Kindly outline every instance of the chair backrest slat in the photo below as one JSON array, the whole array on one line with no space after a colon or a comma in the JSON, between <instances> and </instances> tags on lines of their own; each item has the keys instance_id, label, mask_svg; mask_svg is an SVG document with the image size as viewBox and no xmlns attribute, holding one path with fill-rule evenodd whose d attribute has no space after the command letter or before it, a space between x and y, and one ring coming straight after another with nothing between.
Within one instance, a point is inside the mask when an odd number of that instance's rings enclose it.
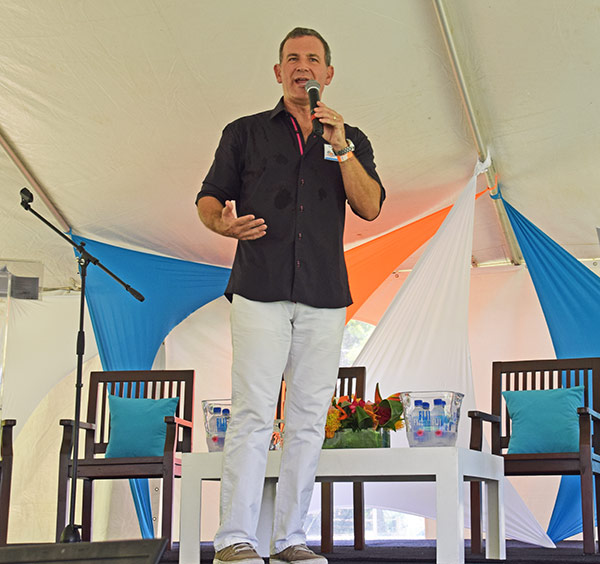
<instances>
[{"instance_id":1,"label":"chair backrest slat","mask_svg":"<svg viewBox=\"0 0 600 564\"><path fill-rule=\"evenodd\" d=\"M336 382L336 394L338 397L344 395L351 396L355 394L358 398L366 399L364 397L365 393L366 367L340 367L338 374L338 378Z\"/></svg>"},{"instance_id":2,"label":"chair backrest slat","mask_svg":"<svg viewBox=\"0 0 600 564\"><path fill-rule=\"evenodd\" d=\"M98 392L101 397L100 407L101 406L100 412L99 425L100 425L99 432L99 440L102 442L108 442L108 408L107 404L108 400L108 387L107 383L98 383Z\"/></svg>"}]
</instances>

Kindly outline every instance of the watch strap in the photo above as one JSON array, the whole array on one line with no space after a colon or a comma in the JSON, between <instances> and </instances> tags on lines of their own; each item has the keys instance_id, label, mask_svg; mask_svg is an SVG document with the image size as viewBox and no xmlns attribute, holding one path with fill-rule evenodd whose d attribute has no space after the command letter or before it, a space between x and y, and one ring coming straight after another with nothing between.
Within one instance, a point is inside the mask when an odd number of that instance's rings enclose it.
<instances>
[{"instance_id":1,"label":"watch strap","mask_svg":"<svg viewBox=\"0 0 600 564\"><path fill-rule=\"evenodd\" d=\"M333 151L336 156L340 156L354 151L355 147L353 143L350 139L345 139L348 144L348 145L342 149L338 151Z\"/></svg>"}]
</instances>

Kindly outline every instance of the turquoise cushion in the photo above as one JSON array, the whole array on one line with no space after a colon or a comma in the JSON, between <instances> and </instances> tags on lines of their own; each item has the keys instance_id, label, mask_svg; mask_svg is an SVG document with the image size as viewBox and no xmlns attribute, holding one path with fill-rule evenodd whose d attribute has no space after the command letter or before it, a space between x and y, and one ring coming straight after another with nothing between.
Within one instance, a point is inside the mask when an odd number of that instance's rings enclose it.
<instances>
[{"instance_id":1,"label":"turquoise cushion","mask_svg":"<svg viewBox=\"0 0 600 564\"><path fill-rule=\"evenodd\" d=\"M577 452L579 448L579 425L577 408L584 405L584 386L547 390L511 391L501 392L505 399L512 423L508 454L535 453Z\"/></svg>"},{"instance_id":2,"label":"turquoise cushion","mask_svg":"<svg viewBox=\"0 0 600 564\"><path fill-rule=\"evenodd\" d=\"M109 394L110 422L110 435L105 458L134 457L154 457L163 455L166 432L165 416L174 416L179 397L161 399L131 398L124 398Z\"/></svg>"}]
</instances>

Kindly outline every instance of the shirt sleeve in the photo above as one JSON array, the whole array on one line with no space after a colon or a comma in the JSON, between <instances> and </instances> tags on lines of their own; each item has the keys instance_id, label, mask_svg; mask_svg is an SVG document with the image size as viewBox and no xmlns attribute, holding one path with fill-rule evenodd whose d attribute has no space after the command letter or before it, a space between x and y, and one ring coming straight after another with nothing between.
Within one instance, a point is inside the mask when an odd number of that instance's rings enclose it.
<instances>
[{"instance_id":1,"label":"shirt sleeve","mask_svg":"<svg viewBox=\"0 0 600 564\"><path fill-rule=\"evenodd\" d=\"M366 135L358 128L353 128L354 130L349 133L355 146L355 155L358 159L368 175L372 177L380 186L381 191L380 204L380 208L386 196L386 191L376 170L373 150L370 142Z\"/></svg>"},{"instance_id":2,"label":"shirt sleeve","mask_svg":"<svg viewBox=\"0 0 600 564\"><path fill-rule=\"evenodd\" d=\"M200 198L207 196L213 196L224 205L227 200L238 200L241 186L241 156L239 136L234 122L225 127L222 133L221 139L215 153L215 157L207 175L204 179L201 190L196 197L196 205Z\"/></svg>"}]
</instances>

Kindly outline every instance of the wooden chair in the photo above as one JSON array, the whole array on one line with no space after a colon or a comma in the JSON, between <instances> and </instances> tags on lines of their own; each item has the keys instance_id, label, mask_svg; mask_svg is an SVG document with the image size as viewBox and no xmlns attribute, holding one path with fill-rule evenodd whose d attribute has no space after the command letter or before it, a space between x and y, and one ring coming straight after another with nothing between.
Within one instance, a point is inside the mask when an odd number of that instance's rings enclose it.
<instances>
[{"instance_id":1,"label":"wooden chair","mask_svg":"<svg viewBox=\"0 0 600 564\"><path fill-rule=\"evenodd\" d=\"M326 553L333 552L333 525L334 517L333 482L321 482L321 551ZM366 367L341 367L339 370L335 394L336 397L356 394L357 397L365 399ZM353 509L354 531L354 550L361 550L365 549L364 498L364 482L353 482Z\"/></svg>"},{"instance_id":2,"label":"wooden chair","mask_svg":"<svg viewBox=\"0 0 600 564\"><path fill-rule=\"evenodd\" d=\"M161 536L168 539L167 550L172 550L172 528L174 479L181 476L181 453L192 451L192 431L194 396L194 370L154 370L150 371L119 371L91 372L88 399L87 420L79 424L85 433L84 456L78 459L77 478L83 480L82 513L82 540L91 541L93 490L93 480L103 479L162 478L162 525ZM167 427L163 455L155 457L115 458L104 458L110 435L110 417L108 397L109 393L125 397L141 397L155 399L180 397L175 416L164 417ZM72 474L72 459L74 420L61 420L60 424L64 427L60 452L56 535L58 540L67 522L68 488Z\"/></svg>"},{"instance_id":3,"label":"wooden chair","mask_svg":"<svg viewBox=\"0 0 600 564\"><path fill-rule=\"evenodd\" d=\"M0 546L5 546L7 542L9 512L11 488L12 469L13 461L13 428L16 424L16 420L12 419L1 420L0 445Z\"/></svg>"},{"instance_id":4,"label":"wooden chair","mask_svg":"<svg viewBox=\"0 0 600 564\"><path fill-rule=\"evenodd\" d=\"M581 481L584 553L589 554L597 552L594 537L594 481L596 489L595 510L600 509L600 358L580 358L576 359L514 361L493 363L492 386L492 414L472 410L468 414L471 419L471 449L481 450L483 440L482 421L491 422L491 453L504 457L505 475L579 475ZM511 435L511 421L502 395L502 391L537 390L566 388L585 385L585 397L584 406L577 409L579 420L579 451L558 453L506 454ZM471 482L471 552L477 554L482 553L481 536L481 491L479 482Z\"/></svg>"}]
</instances>

